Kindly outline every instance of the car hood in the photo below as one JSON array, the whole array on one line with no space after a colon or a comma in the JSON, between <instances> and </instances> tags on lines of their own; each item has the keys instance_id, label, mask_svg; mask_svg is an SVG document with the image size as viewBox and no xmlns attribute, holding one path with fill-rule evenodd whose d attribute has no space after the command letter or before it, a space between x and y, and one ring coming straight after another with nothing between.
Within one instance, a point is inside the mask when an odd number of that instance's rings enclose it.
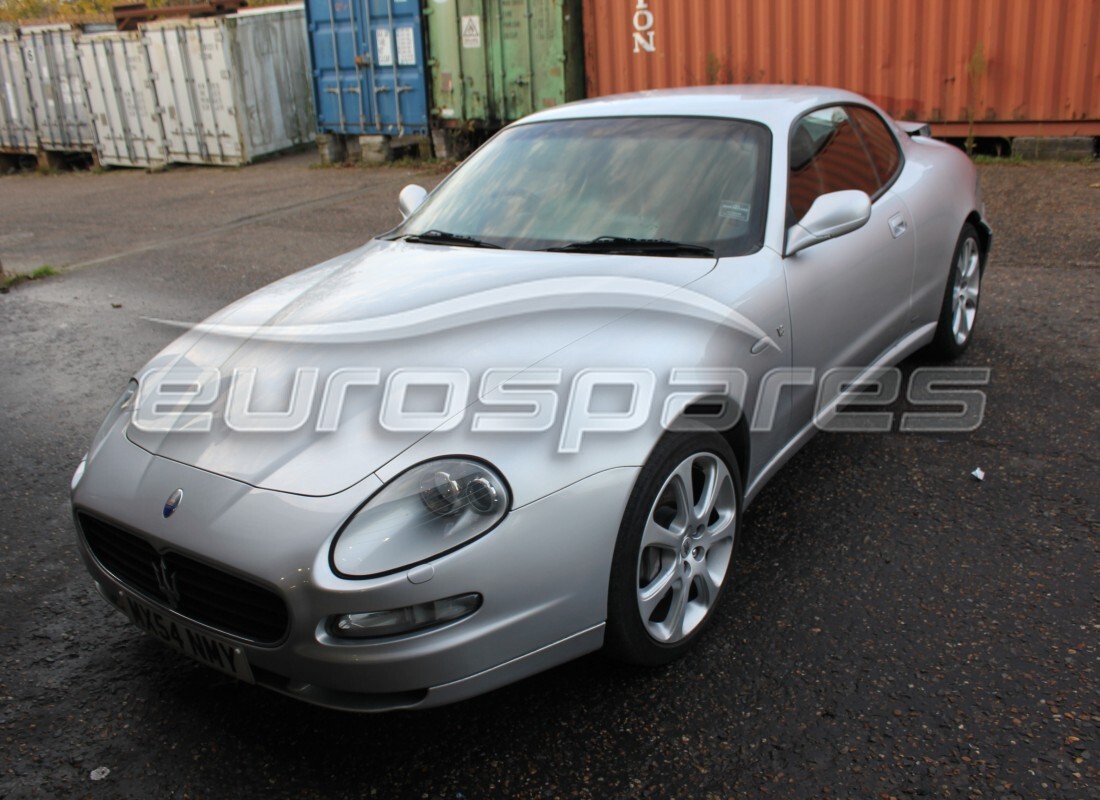
<instances>
[{"instance_id":1,"label":"car hood","mask_svg":"<svg viewBox=\"0 0 1100 800\"><path fill-rule=\"evenodd\" d=\"M633 311L658 301L713 269L714 259L546 253L421 245L376 240L351 253L289 277L245 297L200 324L161 320L189 329L141 370L138 410L126 430L130 442L154 454L261 488L312 496L335 494L357 483L441 425L441 411L466 407L489 389L488 376L519 372Z\"/></svg>"}]
</instances>

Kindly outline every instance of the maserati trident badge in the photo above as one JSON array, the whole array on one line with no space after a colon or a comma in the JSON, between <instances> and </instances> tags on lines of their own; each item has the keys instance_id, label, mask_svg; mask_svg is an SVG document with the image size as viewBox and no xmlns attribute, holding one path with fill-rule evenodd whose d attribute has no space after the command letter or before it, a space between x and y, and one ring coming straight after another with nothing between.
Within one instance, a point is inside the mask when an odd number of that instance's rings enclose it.
<instances>
[{"instance_id":1,"label":"maserati trident badge","mask_svg":"<svg viewBox=\"0 0 1100 800\"><path fill-rule=\"evenodd\" d=\"M181 598L177 585L175 573L171 571L167 561L162 557L153 566L156 577L158 588L163 594L165 599L173 610L178 610Z\"/></svg>"},{"instance_id":2,"label":"maserati trident badge","mask_svg":"<svg viewBox=\"0 0 1100 800\"><path fill-rule=\"evenodd\" d=\"M163 516L167 518L171 517L175 512L182 500L183 494L182 489L176 489L169 497L166 502L163 509Z\"/></svg>"}]
</instances>

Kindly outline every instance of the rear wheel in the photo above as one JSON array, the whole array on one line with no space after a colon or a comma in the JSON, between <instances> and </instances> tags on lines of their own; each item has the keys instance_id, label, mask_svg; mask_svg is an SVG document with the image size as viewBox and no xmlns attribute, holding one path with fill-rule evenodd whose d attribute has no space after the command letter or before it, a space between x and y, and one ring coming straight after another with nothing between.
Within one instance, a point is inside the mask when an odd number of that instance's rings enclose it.
<instances>
[{"instance_id":1,"label":"rear wheel","mask_svg":"<svg viewBox=\"0 0 1100 800\"><path fill-rule=\"evenodd\" d=\"M948 359L956 358L965 351L971 340L978 310L981 285L981 250L977 232L970 223L964 225L954 252L950 273L932 346L932 350L939 356Z\"/></svg>"},{"instance_id":2,"label":"rear wheel","mask_svg":"<svg viewBox=\"0 0 1100 800\"><path fill-rule=\"evenodd\" d=\"M710 619L729 578L731 558L738 540L742 491L736 460L726 441L712 434L669 435L661 442L637 479L617 540L609 586L606 650L613 656L632 663L654 665L668 662L686 653Z\"/></svg>"}]
</instances>

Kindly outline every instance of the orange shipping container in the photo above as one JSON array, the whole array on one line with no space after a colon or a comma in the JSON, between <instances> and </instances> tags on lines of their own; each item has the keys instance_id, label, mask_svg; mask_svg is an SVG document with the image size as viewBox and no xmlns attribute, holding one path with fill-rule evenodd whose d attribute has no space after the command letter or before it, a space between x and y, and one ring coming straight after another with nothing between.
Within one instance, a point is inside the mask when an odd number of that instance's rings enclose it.
<instances>
[{"instance_id":1,"label":"orange shipping container","mask_svg":"<svg viewBox=\"0 0 1100 800\"><path fill-rule=\"evenodd\" d=\"M831 85L865 95L898 119L929 121L940 136L1100 135L1100 0L584 0L587 96L703 84L760 83Z\"/></svg>"}]
</instances>

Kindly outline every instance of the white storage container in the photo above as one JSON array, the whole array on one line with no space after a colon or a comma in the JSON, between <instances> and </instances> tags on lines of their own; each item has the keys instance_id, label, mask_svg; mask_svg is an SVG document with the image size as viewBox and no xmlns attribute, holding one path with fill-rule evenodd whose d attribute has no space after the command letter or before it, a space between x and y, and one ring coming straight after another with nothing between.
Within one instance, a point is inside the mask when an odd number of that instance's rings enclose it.
<instances>
[{"instance_id":1,"label":"white storage container","mask_svg":"<svg viewBox=\"0 0 1100 800\"><path fill-rule=\"evenodd\" d=\"M109 33L82 37L77 42L79 61L86 85L100 163L109 166L152 167L163 165L167 160L165 137L149 64L146 44L139 33Z\"/></svg>"},{"instance_id":2,"label":"white storage container","mask_svg":"<svg viewBox=\"0 0 1100 800\"><path fill-rule=\"evenodd\" d=\"M20 27L20 39L40 145L44 150L67 151L92 151L94 144L93 131L79 66L72 26L65 24Z\"/></svg>"},{"instance_id":3,"label":"white storage container","mask_svg":"<svg viewBox=\"0 0 1100 800\"><path fill-rule=\"evenodd\" d=\"M156 96L161 111L168 160L182 163L238 165L248 163L258 157L315 140L308 50L303 8L298 5L264 8L211 19L169 21L139 26L147 45Z\"/></svg>"},{"instance_id":4,"label":"white storage container","mask_svg":"<svg viewBox=\"0 0 1100 800\"><path fill-rule=\"evenodd\" d=\"M0 35L0 152L35 153L37 149L37 137L34 117L20 43L15 35Z\"/></svg>"}]
</instances>

